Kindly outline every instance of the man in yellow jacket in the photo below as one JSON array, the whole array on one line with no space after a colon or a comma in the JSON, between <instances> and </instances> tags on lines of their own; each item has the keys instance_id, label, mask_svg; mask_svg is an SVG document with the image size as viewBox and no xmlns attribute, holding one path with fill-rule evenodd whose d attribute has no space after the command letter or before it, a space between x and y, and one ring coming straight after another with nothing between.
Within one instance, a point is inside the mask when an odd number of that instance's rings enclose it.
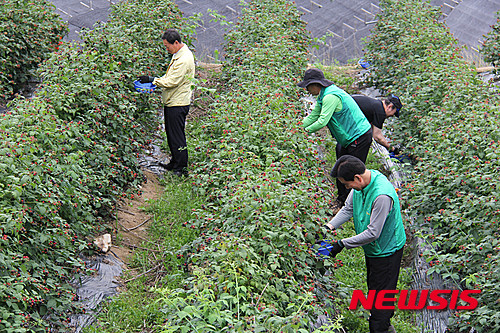
<instances>
[{"instance_id":1,"label":"man in yellow jacket","mask_svg":"<svg viewBox=\"0 0 500 333\"><path fill-rule=\"evenodd\" d=\"M192 93L192 84L191 79L194 78L195 72L194 58L192 53L187 46L183 43L179 34L175 29L167 29L162 37L163 43L169 53L173 55L165 75L158 78L154 78L150 76L141 76L139 79L142 83L151 82L158 87L162 88L162 102L164 105L164 113L165 127L168 143L172 156L170 162L163 166L168 170L179 176L187 175L188 155L185 133L185 125L186 117L189 111Z\"/></svg>"}]
</instances>

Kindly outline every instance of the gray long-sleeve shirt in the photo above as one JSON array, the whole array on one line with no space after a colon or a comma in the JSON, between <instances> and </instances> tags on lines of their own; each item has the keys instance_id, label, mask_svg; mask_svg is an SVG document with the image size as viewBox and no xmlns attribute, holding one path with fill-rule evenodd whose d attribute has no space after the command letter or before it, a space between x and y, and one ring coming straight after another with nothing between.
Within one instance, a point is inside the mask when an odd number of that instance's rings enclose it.
<instances>
[{"instance_id":1,"label":"gray long-sleeve shirt","mask_svg":"<svg viewBox=\"0 0 500 333\"><path fill-rule=\"evenodd\" d=\"M387 195L380 195L374 200L371 213L370 222L366 230L357 235L347 238L341 240L344 246L348 249L365 245L374 241L379 238L390 210L392 209L393 201L391 197ZM351 191L346 199L344 207L333 217L328 224L335 229L336 229L351 218L353 215L353 191Z\"/></svg>"}]
</instances>

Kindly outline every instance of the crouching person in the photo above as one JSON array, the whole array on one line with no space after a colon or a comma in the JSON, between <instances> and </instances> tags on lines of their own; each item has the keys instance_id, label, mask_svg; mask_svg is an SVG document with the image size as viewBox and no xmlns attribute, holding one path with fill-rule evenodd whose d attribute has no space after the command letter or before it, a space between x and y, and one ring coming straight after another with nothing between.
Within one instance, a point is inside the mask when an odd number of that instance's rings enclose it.
<instances>
[{"instance_id":1,"label":"crouching person","mask_svg":"<svg viewBox=\"0 0 500 333\"><path fill-rule=\"evenodd\" d=\"M367 285L369 290L374 290L378 292L382 290L396 290L403 250L406 241L406 237L401 215L399 199L394 187L384 175L378 171L367 169L361 160L351 155L344 155L338 159L330 175L336 178L345 185L347 189L351 189L344 206L325 227L328 230L334 230L353 217L356 235L348 238L338 240L333 245L331 255L335 256L344 248L349 249L362 246L364 251L367 270ZM370 333L380 333L395 332L394 327L390 324L390 320L394 313L394 310L381 310L371 309L369 323ZM392 306L395 304L383 304Z\"/></svg>"}]
</instances>

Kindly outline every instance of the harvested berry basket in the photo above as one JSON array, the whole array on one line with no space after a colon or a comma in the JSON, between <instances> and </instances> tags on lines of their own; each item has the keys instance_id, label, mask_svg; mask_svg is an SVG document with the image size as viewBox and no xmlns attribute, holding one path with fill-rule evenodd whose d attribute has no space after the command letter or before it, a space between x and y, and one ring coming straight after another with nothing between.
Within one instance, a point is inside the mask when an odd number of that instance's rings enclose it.
<instances>
[{"instance_id":1,"label":"harvested berry basket","mask_svg":"<svg viewBox=\"0 0 500 333\"><path fill-rule=\"evenodd\" d=\"M142 83L138 80L137 80L135 81L134 82L134 87L137 92L144 93L153 93L155 90L156 86L151 83Z\"/></svg>"},{"instance_id":2,"label":"harvested berry basket","mask_svg":"<svg viewBox=\"0 0 500 333\"><path fill-rule=\"evenodd\" d=\"M318 250L317 255L321 257L322 256L329 256L332 248L333 248L333 245L328 241L323 240L319 245L320 245L319 249Z\"/></svg>"},{"instance_id":3,"label":"harvested berry basket","mask_svg":"<svg viewBox=\"0 0 500 333\"><path fill-rule=\"evenodd\" d=\"M358 62L358 63L363 69L367 69L371 66L370 62L363 60L365 59L360 59Z\"/></svg>"}]
</instances>

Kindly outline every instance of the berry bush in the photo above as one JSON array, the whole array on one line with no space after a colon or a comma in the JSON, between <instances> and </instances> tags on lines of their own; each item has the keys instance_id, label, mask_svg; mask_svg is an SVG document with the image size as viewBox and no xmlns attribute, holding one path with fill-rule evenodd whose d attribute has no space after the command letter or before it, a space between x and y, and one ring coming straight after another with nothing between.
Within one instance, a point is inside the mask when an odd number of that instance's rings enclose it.
<instances>
[{"instance_id":1,"label":"berry bush","mask_svg":"<svg viewBox=\"0 0 500 333\"><path fill-rule=\"evenodd\" d=\"M500 260L499 225L500 221L499 188L500 160L499 95L475 75L475 70L462 58L456 41L443 24L439 22L440 11L426 2L410 0L399 1L385 0L381 2L382 13L367 47L367 58L373 65L370 75L372 82L385 91L400 94L405 104L405 109L395 127L395 139L399 142L404 142L406 152L413 156L415 162L414 171L404 190L404 205L416 228L424 231L423 235L436 249L426 254L428 260L433 264L427 273L438 272L461 289L481 289L478 308L473 311L456 312L450 323L450 331L469 332L472 326L479 332L500 332Z\"/></svg>"},{"instance_id":2,"label":"berry bush","mask_svg":"<svg viewBox=\"0 0 500 333\"><path fill-rule=\"evenodd\" d=\"M23 0L1 0L0 5L0 99L8 99L16 92L27 84L39 64L53 51L58 49L62 39L67 33L67 26L54 11L54 7L50 1L44 0L34 2Z\"/></svg>"},{"instance_id":3,"label":"berry bush","mask_svg":"<svg viewBox=\"0 0 500 333\"><path fill-rule=\"evenodd\" d=\"M156 125L156 97L135 93L132 82L140 74L160 73L168 59L158 40L166 26L178 26L183 21L177 8L169 1L123 1L112 12L109 23L86 33L81 44L63 44L41 66L37 74L43 79L32 100L16 99L11 103L10 112L0 118L1 153L0 158L1 213L0 238L0 332L33 332L64 329L71 311L75 294L70 282L77 274L87 271L80 255L92 251L90 237L100 232L116 201L135 192L142 178L137 162L138 150L149 142L149 134ZM147 57L166 58L165 63L156 65ZM37 5L33 10L41 10Z\"/></svg>"},{"instance_id":4,"label":"berry bush","mask_svg":"<svg viewBox=\"0 0 500 333\"><path fill-rule=\"evenodd\" d=\"M193 219L185 223L186 227L200 230L200 236L180 250L178 256L185 259L186 269L192 273L178 289L163 288L158 290L162 295L153 306L160 306L165 316L160 328L165 332L197 331L218 332L225 330L243 332L308 332L320 314L336 315L328 303L332 280L317 273L325 264L332 269L342 264L336 261L318 261L311 246L318 235L320 226L325 223L331 198L328 189L330 185L315 147L320 140L308 136L301 128L301 120L304 115L300 89L296 86L306 67L307 45L310 39L296 7L287 0L257 0L245 7L233 29L226 34L225 62L223 70L224 91L211 106L210 112L199 125L190 127L190 155L194 161L192 175L189 179L196 191L207 198L207 202L199 208L193 210Z\"/></svg>"},{"instance_id":5,"label":"berry bush","mask_svg":"<svg viewBox=\"0 0 500 333\"><path fill-rule=\"evenodd\" d=\"M500 66L500 11L496 13L497 20L490 31L485 37L484 43L481 52L483 55L485 61L490 63L495 66L497 71Z\"/></svg>"}]
</instances>

